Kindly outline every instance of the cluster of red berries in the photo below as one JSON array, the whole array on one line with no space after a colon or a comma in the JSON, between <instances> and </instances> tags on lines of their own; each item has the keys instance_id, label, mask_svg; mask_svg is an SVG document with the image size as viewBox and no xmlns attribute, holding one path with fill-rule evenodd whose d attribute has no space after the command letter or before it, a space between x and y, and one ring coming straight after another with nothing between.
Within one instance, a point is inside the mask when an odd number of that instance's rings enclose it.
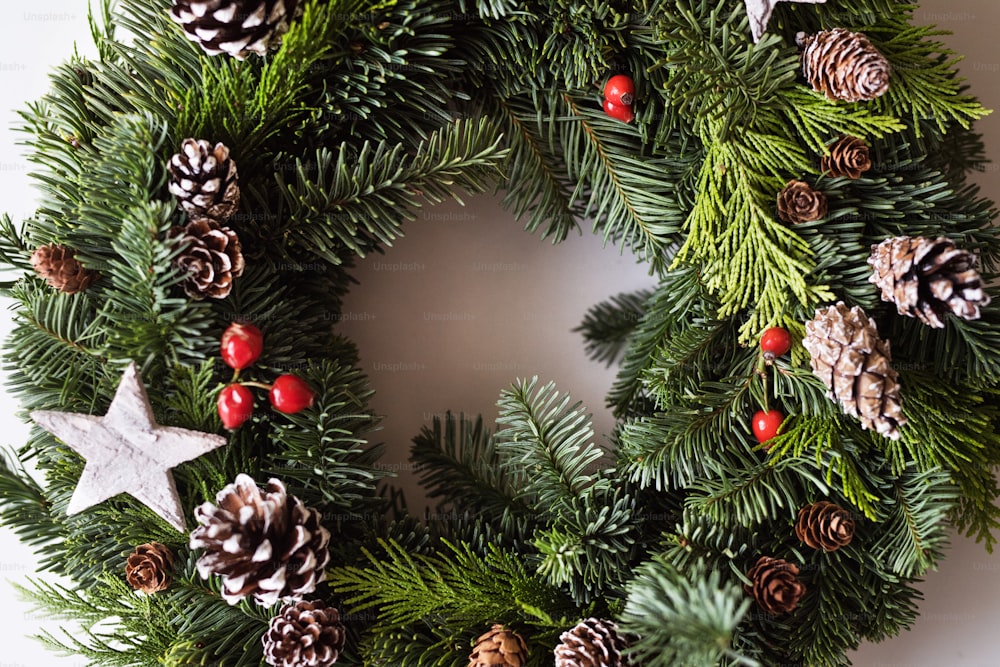
<instances>
[{"instance_id":1,"label":"cluster of red berries","mask_svg":"<svg viewBox=\"0 0 1000 667\"><path fill-rule=\"evenodd\" d=\"M217 402L217 410L225 428L232 430L238 428L254 414L254 396L249 387L257 387L268 390L268 398L273 408L287 414L294 414L312 405L315 393L302 378L292 374L284 374L276 378L273 384L267 385L251 382L241 383L233 381L220 391ZM220 354L223 361L235 371L234 381L243 370L256 362L263 350L263 335L259 328L250 323L232 322L221 337Z\"/></svg>"},{"instance_id":2,"label":"cluster of red berries","mask_svg":"<svg viewBox=\"0 0 1000 667\"><path fill-rule=\"evenodd\" d=\"M604 86L603 110L611 117L630 124L635 118L633 107L635 96L635 85L633 79L627 75L621 74L611 77Z\"/></svg>"},{"instance_id":3,"label":"cluster of red berries","mask_svg":"<svg viewBox=\"0 0 1000 667\"><path fill-rule=\"evenodd\" d=\"M760 345L765 363L769 365L778 357L783 355L790 351L792 343L791 335L786 329L779 327L773 327L764 331L760 340ZM780 427L785 420L785 416L779 409L758 410L752 417L752 430L759 443L764 443L773 438L777 435Z\"/></svg>"}]
</instances>

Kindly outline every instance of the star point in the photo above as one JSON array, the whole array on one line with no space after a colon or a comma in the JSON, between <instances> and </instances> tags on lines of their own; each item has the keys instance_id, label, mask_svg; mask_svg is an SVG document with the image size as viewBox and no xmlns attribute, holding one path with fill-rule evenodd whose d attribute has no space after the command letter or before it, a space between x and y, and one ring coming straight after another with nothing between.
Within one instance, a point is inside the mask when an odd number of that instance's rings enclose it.
<instances>
[{"instance_id":1,"label":"star point","mask_svg":"<svg viewBox=\"0 0 1000 667\"><path fill-rule=\"evenodd\" d=\"M766 29L771 16L778 2L793 2L809 4L823 4L827 0L745 0L746 9L750 22L751 32L755 43L759 42Z\"/></svg>"},{"instance_id":2,"label":"star point","mask_svg":"<svg viewBox=\"0 0 1000 667\"><path fill-rule=\"evenodd\" d=\"M29 415L42 428L51 433L86 460L86 464L67 508L67 514L73 515L122 493L127 493L148 507L181 532L187 532L187 525L171 469L226 444L227 440L222 436L157 424L138 370L134 362L126 368L107 413L103 416L47 411L34 411Z\"/></svg>"}]
</instances>

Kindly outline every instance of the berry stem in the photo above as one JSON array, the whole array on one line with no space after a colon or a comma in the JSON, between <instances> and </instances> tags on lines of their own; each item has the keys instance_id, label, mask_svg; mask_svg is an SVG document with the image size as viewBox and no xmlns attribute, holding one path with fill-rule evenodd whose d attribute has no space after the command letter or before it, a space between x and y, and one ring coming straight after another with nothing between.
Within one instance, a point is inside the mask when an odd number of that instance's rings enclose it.
<instances>
[{"instance_id":1,"label":"berry stem","mask_svg":"<svg viewBox=\"0 0 1000 667\"><path fill-rule=\"evenodd\" d=\"M242 385L262 389L269 391L272 389L273 385L252 381L246 381L241 383Z\"/></svg>"}]
</instances>

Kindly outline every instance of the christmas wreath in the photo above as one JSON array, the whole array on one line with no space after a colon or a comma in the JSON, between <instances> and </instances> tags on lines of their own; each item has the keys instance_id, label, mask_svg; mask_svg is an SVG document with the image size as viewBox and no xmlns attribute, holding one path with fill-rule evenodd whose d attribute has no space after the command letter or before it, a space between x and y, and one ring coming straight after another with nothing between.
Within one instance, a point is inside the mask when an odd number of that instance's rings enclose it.
<instances>
[{"instance_id":1,"label":"christmas wreath","mask_svg":"<svg viewBox=\"0 0 1000 667\"><path fill-rule=\"evenodd\" d=\"M1000 318L990 303L1000 253L993 208L965 179L983 149L969 125L986 111L964 91L948 49L911 21L914 4L879 0L570 2L486 0L103 0L93 16L96 59L75 58L55 71L51 92L23 113L43 198L33 218L0 226L0 259L20 276L5 287L19 307L5 353L24 413L38 428L0 472L0 519L39 551L41 569L66 576L73 585L36 583L34 601L84 630L45 636L48 643L102 665L509 666L841 665L861 641L884 639L910 626L918 612L915 582L939 560L953 526L992 547L1000 513L992 467L999 462ZM354 260L390 246L419 206L494 188L529 231L558 242L589 219L598 235L645 261L658 286L596 305L580 325L590 353L621 368L608 400L618 420L611 442L596 445L585 409L550 384L527 378L500 392L498 429L451 413L422 426L411 451L435 513L410 515L371 441L378 423L355 346L337 331Z\"/></svg>"}]
</instances>

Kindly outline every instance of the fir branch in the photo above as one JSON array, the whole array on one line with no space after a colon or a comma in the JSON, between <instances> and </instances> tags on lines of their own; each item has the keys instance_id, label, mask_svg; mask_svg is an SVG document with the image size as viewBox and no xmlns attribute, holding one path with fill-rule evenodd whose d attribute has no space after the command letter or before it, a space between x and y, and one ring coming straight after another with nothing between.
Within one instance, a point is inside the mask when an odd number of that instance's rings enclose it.
<instances>
[{"instance_id":1,"label":"fir branch","mask_svg":"<svg viewBox=\"0 0 1000 667\"><path fill-rule=\"evenodd\" d=\"M560 512L549 528L537 531L534 541L541 558L537 571L555 586L566 586L574 599L581 603L617 597L624 583L632 575L632 562L640 552L632 497L623 489L591 492Z\"/></svg>"},{"instance_id":2,"label":"fir branch","mask_svg":"<svg viewBox=\"0 0 1000 667\"><path fill-rule=\"evenodd\" d=\"M499 160L504 156L490 121L483 119L477 122L458 121L448 125L417 146L410 156L405 145L381 142L377 145L366 143L356 155L347 143L334 153L324 148L316 151L313 170L297 159L294 182L289 183L279 171L274 177L284 201L283 228L271 232L287 237L287 242L334 265L343 264L349 253L363 256L379 247L388 246L401 234L401 221L412 219L421 199L435 204L451 197L461 202L459 190L473 193L483 191ZM263 201L263 192L256 197Z\"/></svg>"},{"instance_id":3,"label":"fir branch","mask_svg":"<svg viewBox=\"0 0 1000 667\"><path fill-rule=\"evenodd\" d=\"M571 503L589 490L609 488L609 484L594 468L605 454L588 440L594 436L589 416L582 412L580 403L569 406L571 396L561 396L552 382L536 389L538 381L536 376L529 381L519 380L509 389L503 391L498 402L499 412L498 424L503 426L495 435L496 447L500 450L508 470L524 482L518 497L529 504L533 511L545 514L555 513L562 505Z\"/></svg>"},{"instance_id":4,"label":"fir branch","mask_svg":"<svg viewBox=\"0 0 1000 667\"><path fill-rule=\"evenodd\" d=\"M619 360L631 337L644 317L646 305L652 295L647 289L635 292L623 293L613 296L607 301L602 302L589 309L581 325L572 331L582 333L586 350L590 357L609 366Z\"/></svg>"},{"instance_id":5,"label":"fir branch","mask_svg":"<svg viewBox=\"0 0 1000 667\"><path fill-rule=\"evenodd\" d=\"M937 468L919 473L916 466L911 465L893 485L891 495L884 510L889 514L880 525L878 539L867 547L866 557L893 575L910 579L922 576L940 559L949 540L947 518L955 512L957 502L961 500L958 488L950 480L946 471Z\"/></svg>"},{"instance_id":6,"label":"fir branch","mask_svg":"<svg viewBox=\"0 0 1000 667\"><path fill-rule=\"evenodd\" d=\"M742 656L732 649L732 640L737 627L749 608L750 602L737 583L724 581L720 571L701 566L682 572L661 557L643 565L629 586L626 607L620 621L621 631L637 636L628 653L647 667L669 667L720 664L758 666L757 662Z\"/></svg>"},{"instance_id":7,"label":"fir branch","mask_svg":"<svg viewBox=\"0 0 1000 667\"><path fill-rule=\"evenodd\" d=\"M811 487L823 495L828 494L829 488L822 478L819 468L807 459L786 458L776 463L755 461L752 457L733 451L724 463L713 461L707 463L706 476L685 488L689 493L685 501L685 508L701 513L720 524L753 527L768 521L780 521L784 518L793 519ZM741 459L745 462L745 469L733 464Z\"/></svg>"},{"instance_id":8,"label":"fir branch","mask_svg":"<svg viewBox=\"0 0 1000 667\"><path fill-rule=\"evenodd\" d=\"M831 105L824 95L803 85L796 85L782 92L785 103L781 109L781 116L787 124L795 128L797 133L813 152L823 155L828 152L828 142L840 135L880 139L907 128L901 121L891 115L877 115L866 106L854 105Z\"/></svg>"},{"instance_id":9,"label":"fir branch","mask_svg":"<svg viewBox=\"0 0 1000 667\"><path fill-rule=\"evenodd\" d=\"M706 297L702 289L697 272L691 267L683 267L666 273L655 291L644 306L644 313L624 355L619 373L607 399L608 405L614 409L615 416L619 418L634 410L644 391L644 375L654 358L654 351L672 332L683 328L686 322L696 313L700 313Z\"/></svg>"},{"instance_id":10,"label":"fir branch","mask_svg":"<svg viewBox=\"0 0 1000 667\"><path fill-rule=\"evenodd\" d=\"M903 403L904 413L909 421L898 440L889 445L889 449L902 448L919 467L919 471L927 471L933 466L942 466L961 491L960 501L951 516L958 529L984 543L990 551L997 540L992 531L1000 527L1000 508L995 503L1000 494L1000 489L990 467L1000 463L1000 437L995 430L999 415L996 401L997 391L942 384L934 375L905 371L900 374L907 398Z\"/></svg>"},{"instance_id":11,"label":"fir branch","mask_svg":"<svg viewBox=\"0 0 1000 667\"><path fill-rule=\"evenodd\" d=\"M39 551L43 555L38 567L43 570L52 568L58 544L65 537L65 533L59 521L52 514L50 502L46 496L45 491L15 459L4 450L0 455L0 524L12 530L21 541Z\"/></svg>"},{"instance_id":12,"label":"fir branch","mask_svg":"<svg viewBox=\"0 0 1000 667\"><path fill-rule=\"evenodd\" d=\"M475 524L493 527L501 535L513 540L513 544L522 544L532 533L535 522L530 520L531 512L528 504L518 497L523 476L515 469L505 469L501 453L488 429L484 429L481 416L472 421L461 415L457 418L448 411L443 422L435 416L432 428L424 427L413 441L410 459L420 470L420 481L429 499L439 499L438 512L460 511L476 517Z\"/></svg>"},{"instance_id":13,"label":"fir branch","mask_svg":"<svg viewBox=\"0 0 1000 667\"><path fill-rule=\"evenodd\" d=\"M503 131L506 143L510 151L506 162L503 205L519 220L526 216L525 229L530 232L538 230L543 224L547 225L541 232L541 239L551 236L554 243L563 241L571 230L578 229L577 219L584 216L582 204L572 200L572 183L566 175L566 164L552 144L551 137L546 137L542 120L536 109L538 98L521 95L507 98L495 97L488 98L491 103L486 111L498 119L499 128Z\"/></svg>"},{"instance_id":14,"label":"fir branch","mask_svg":"<svg viewBox=\"0 0 1000 667\"><path fill-rule=\"evenodd\" d=\"M275 425L271 435L272 447L262 466L264 470L284 480L309 504L320 504L336 513L348 513L362 510L364 503L375 497L375 486L387 474L374 467L382 448L368 446L367 435L376 429L378 421L367 406L373 393L364 374L357 368L344 366L333 360L309 366L303 375L310 381L316 392L313 406L295 414L288 415Z\"/></svg>"},{"instance_id":15,"label":"fir branch","mask_svg":"<svg viewBox=\"0 0 1000 667\"><path fill-rule=\"evenodd\" d=\"M582 97L564 93L548 103L559 119L557 129L569 177L576 182L572 201L586 201L583 213L593 219L595 232L600 229L605 242L614 241L622 247L629 244L635 253L658 269L665 268L665 252L679 237L684 216L672 188L668 184L687 167L686 160L643 157L644 149L631 127L609 117Z\"/></svg>"}]
</instances>

